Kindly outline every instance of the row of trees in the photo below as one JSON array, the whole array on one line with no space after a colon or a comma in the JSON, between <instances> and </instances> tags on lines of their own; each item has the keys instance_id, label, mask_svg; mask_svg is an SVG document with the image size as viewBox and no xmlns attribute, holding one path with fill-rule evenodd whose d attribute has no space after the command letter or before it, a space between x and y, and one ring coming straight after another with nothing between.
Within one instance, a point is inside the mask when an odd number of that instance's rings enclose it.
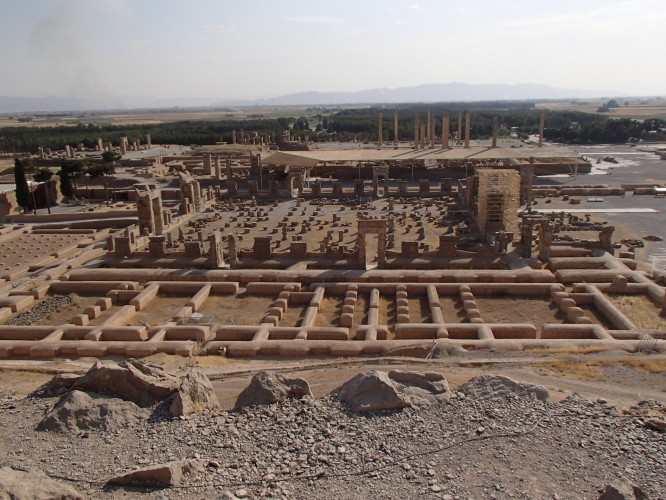
<instances>
[{"instance_id":1,"label":"row of trees","mask_svg":"<svg viewBox=\"0 0 666 500\"><path fill-rule=\"evenodd\" d=\"M397 109L399 117L399 140L413 139L415 121L417 117L424 123L429 110L436 119L436 135L442 134L442 117L449 114L452 134L458 129L458 113L468 111L472 113L471 139L489 137L492 133L493 116L499 117L500 131L506 133L514 128L521 135L536 134L539 129L539 113L533 102L498 103L443 103L400 105L390 108L377 106L366 108L341 110L329 115L321 113L306 117L284 117L269 119L206 121L187 121L147 125L121 126L105 126L87 125L51 127L14 127L0 129L0 149L35 152L39 146L61 149L67 144L74 145L82 143L89 148L94 147L97 136L117 144L121 135L144 140L147 133L151 134L153 142L165 144L191 144L204 145L213 144L221 140L231 143L233 130L239 142L241 129L280 138L283 132L289 130L292 137L309 141L353 140L372 141L377 140L377 116L382 111L384 126L384 141L393 139L393 112ZM643 123L626 119L616 120L593 114L573 111L549 111L546 120L546 137L551 140L574 143L621 142L632 138L647 138L647 132L654 134L654 119ZM657 130L661 130L664 124L657 124Z\"/></svg>"},{"instance_id":2,"label":"row of trees","mask_svg":"<svg viewBox=\"0 0 666 500\"><path fill-rule=\"evenodd\" d=\"M96 179L101 178L103 183L105 201L109 204L107 185L107 178L115 176L115 162L120 159L120 155L110 151L102 154L103 163L90 163L84 160L63 160L60 169L55 173L60 179L60 190L65 198L74 198L77 192L77 182L83 177L87 183L88 178ZM35 184L30 185L27 177L30 176L35 183L46 183L46 202L47 208L50 214L50 207L55 201L50 200L51 186L54 173L48 168L36 169L30 159L22 159L16 158L14 164L14 173L17 202L24 212L32 211L36 213L37 205L34 194Z\"/></svg>"}]
</instances>

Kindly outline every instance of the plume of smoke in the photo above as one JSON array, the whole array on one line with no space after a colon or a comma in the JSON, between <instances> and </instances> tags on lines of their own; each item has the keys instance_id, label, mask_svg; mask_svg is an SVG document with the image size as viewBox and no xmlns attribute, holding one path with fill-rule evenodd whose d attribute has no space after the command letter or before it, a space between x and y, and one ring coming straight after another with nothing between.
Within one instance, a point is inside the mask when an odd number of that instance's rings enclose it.
<instances>
[{"instance_id":1,"label":"plume of smoke","mask_svg":"<svg viewBox=\"0 0 666 500\"><path fill-rule=\"evenodd\" d=\"M103 61L94 53L95 28L99 26L100 16L116 17L112 15L118 6L118 1L57 0L48 14L35 25L29 35L28 44L35 51L37 63L43 65L54 88L82 99L105 103L107 107L121 107L120 101L113 92L98 76L98 67Z\"/></svg>"}]
</instances>

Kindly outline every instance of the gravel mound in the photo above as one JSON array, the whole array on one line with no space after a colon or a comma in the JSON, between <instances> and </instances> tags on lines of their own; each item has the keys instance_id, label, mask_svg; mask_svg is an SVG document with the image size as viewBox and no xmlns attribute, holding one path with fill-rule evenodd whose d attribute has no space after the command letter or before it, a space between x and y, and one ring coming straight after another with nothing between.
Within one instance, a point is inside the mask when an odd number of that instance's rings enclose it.
<instances>
[{"instance_id":1,"label":"gravel mound","mask_svg":"<svg viewBox=\"0 0 666 500\"><path fill-rule=\"evenodd\" d=\"M5 325L20 326L31 326L43 320L51 314L75 305L74 301L69 295L51 294L44 300L40 302L27 311L21 313L6 322Z\"/></svg>"},{"instance_id":2,"label":"gravel mound","mask_svg":"<svg viewBox=\"0 0 666 500\"><path fill-rule=\"evenodd\" d=\"M549 397L548 391L543 386L519 382L505 376L499 375L482 375L472 379L458 388L458 392L475 399L492 399L505 398L512 395L521 398L534 398L540 401L547 401Z\"/></svg>"}]
</instances>

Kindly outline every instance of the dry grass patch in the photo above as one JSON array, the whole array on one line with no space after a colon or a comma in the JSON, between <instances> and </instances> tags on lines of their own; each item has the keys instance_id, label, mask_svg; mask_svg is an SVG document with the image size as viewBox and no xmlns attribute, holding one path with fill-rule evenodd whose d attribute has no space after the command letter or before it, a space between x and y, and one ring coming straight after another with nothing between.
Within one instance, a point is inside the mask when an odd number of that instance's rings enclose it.
<instances>
[{"instance_id":1,"label":"dry grass patch","mask_svg":"<svg viewBox=\"0 0 666 500\"><path fill-rule=\"evenodd\" d=\"M654 359L644 358L642 359L606 360L574 361L570 360L556 360L544 363L539 365L542 371L559 376L587 380L600 380L604 378L603 367L623 366L629 367L645 371L649 373L658 374L666 372L666 358Z\"/></svg>"},{"instance_id":2,"label":"dry grass patch","mask_svg":"<svg viewBox=\"0 0 666 500\"><path fill-rule=\"evenodd\" d=\"M588 354L592 353L603 352L609 350L607 347L597 347L589 346L591 347L571 348L528 348L523 351L536 354L559 355L565 355Z\"/></svg>"},{"instance_id":3,"label":"dry grass patch","mask_svg":"<svg viewBox=\"0 0 666 500\"><path fill-rule=\"evenodd\" d=\"M640 329L666 329L666 318L663 317L657 306L652 303L649 298L642 295L611 295L607 298Z\"/></svg>"},{"instance_id":4,"label":"dry grass patch","mask_svg":"<svg viewBox=\"0 0 666 500\"><path fill-rule=\"evenodd\" d=\"M547 373L562 377L586 380L599 380L603 379L603 373L599 366L600 363L587 361L582 362L558 360L545 363L540 365L540 368Z\"/></svg>"},{"instance_id":5,"label":"dry grass patch","mask_svg":"<svg viewBox=\"0 0 666 500\"><path fill-rule=\"evenodd\" d=\"M622 364L626 365L646 371L650 373L662 373L666 372L666 359L631 359L622 361Z\"/></svg>"}]
</instances>

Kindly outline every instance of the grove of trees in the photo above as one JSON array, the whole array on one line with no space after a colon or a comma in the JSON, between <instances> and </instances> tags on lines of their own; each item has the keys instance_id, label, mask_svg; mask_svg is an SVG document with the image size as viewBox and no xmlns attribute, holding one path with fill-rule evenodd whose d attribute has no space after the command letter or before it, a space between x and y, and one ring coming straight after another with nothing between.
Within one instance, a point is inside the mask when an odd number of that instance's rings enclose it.
<instances>
[{"instance_id":1,"label":"grove of trees","mask_svg":"<svg viewBox=\"0 0 666 500\"><path fill-rule=\"evenodd\" d=\"M117 144L121 136L145 140L146 133L150 133L154 144L210 145L222 140L231 143L234 129L239 140L241 128L247 133L271 134L279 139L284 131L289 130L293 138L311 141L377 141L377 119L379 111L383 113L384 140L393 140L393 111L399 112L399 139L407 140L413 139L415 118L425 121L429 110L436 119L436 135L442 134L442 117L446 114L450 115L452 135L457 129L458 111L472 111L471 139L477 139L491 136L493 117L498 116L501 132L507 134L514 127L521 137L539 132L539 113L534 102L501 102L404 104L339 110L313 110L309 116L213 121L186 121L158 124L130 125L107 125L81 124L74 126L40 127L6 127L0 129L0 150L35 153L39 146L58 150L64 148L65 144L76 145L82 142L86 148L93 148L97 137ZM629 119L612 119L601 115L572 111L547 111L545 137L549 140L567 143L617 143L635 139L663 139L666 123L662 120L648 120L641 122ZM610 100L607 105L614 106L618 104ZM64 170L65 177L73 178Z\"/></svg>"}]
</instances>

